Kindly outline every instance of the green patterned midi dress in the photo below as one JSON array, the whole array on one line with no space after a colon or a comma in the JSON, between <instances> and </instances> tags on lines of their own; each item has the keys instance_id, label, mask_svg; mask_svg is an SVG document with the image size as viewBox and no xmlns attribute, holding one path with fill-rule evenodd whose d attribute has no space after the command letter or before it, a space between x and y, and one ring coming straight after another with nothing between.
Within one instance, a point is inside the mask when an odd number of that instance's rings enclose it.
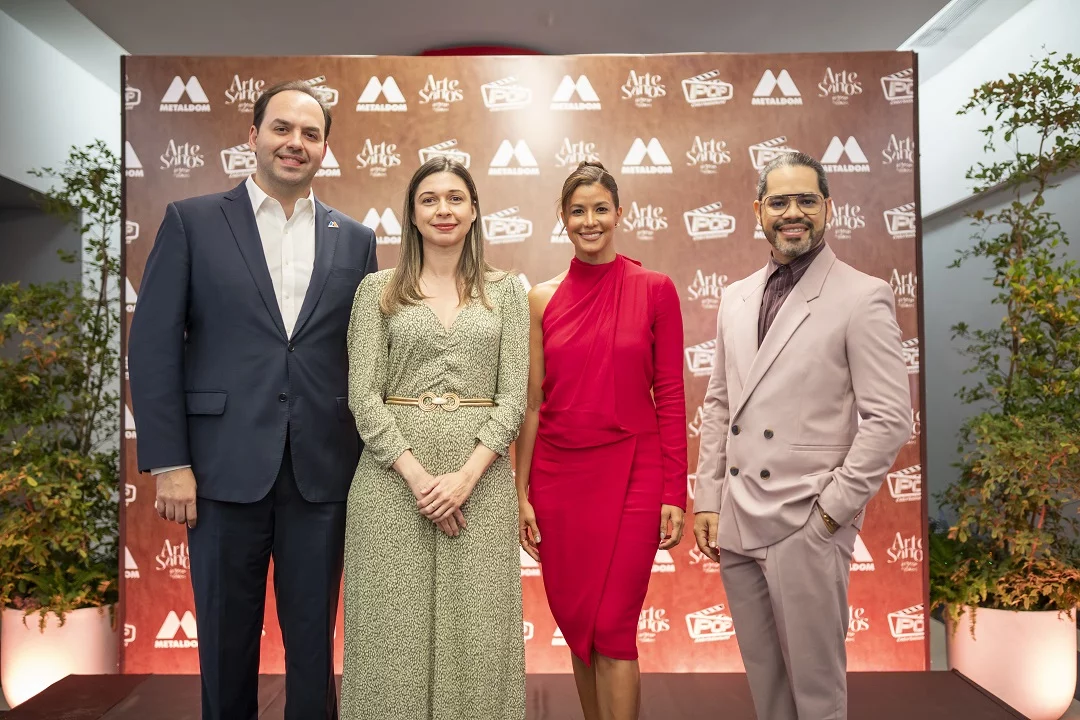
<instances>
[{"instance_id":1,"label":"green patterned midi dress","mask_svg":"<svg viewBox=\"0 0 1080 720\"><path fill-rule=\"evenodd\" d=\"M427 305L404 306L388 317L379 310L380 295L394 270L367 275L356 292L348 336L350 407L365 445L348 496L344 576L344 650L341 707L342 720L522 720L525 716L525 676L516 495L508 453L523 417L528 373L528 305L524 287L515 275L491 274L486 290L492 309L473 296L448 330ZM407 448L433 476L459 470L479 442L498 454L462 508L468 527L455 538L448 537L418 511L412 491L391 466ZM498 406L424 410L415 406L383 404L386 396L416 398L428 391L441 395L451 391L463 398L492 398Z\"/></svg>"}]
</instances>

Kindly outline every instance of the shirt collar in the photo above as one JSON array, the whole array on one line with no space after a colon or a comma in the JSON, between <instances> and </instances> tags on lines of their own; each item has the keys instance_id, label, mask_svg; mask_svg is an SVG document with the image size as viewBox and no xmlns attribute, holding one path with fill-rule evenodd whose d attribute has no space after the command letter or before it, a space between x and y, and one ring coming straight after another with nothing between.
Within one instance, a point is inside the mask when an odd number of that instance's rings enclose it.
<instances>
[{"instance_id":1,"label":"shirt collar","mask_svg":"<svg viewBox=\"0 0 1080 720\"><path fill-rule=\"evenodd\" d=\"M817 246L805 254L794 259L785 265L778 263L770 251L766 277L767 281L777 271L782 267L786 267L792 272L793 276L801 274L813 261L821 252L827 243L823 240Z\"/></svg>"},{"instance_id":2,"label":"shirt collar","mask_svg":"<svg viewBox=\"0 0 1080 720\"><path fill-rule=\"evenodd\" d=\"M246 181L246 187L252 207L253 213L257 214L264 202L271 198L254 180L254 175L250 175ZM313 188L309 188L309 192L306 198L301 198L297 202L310 211L313 217L315 213Z\"/></svg>"}]
</instances>

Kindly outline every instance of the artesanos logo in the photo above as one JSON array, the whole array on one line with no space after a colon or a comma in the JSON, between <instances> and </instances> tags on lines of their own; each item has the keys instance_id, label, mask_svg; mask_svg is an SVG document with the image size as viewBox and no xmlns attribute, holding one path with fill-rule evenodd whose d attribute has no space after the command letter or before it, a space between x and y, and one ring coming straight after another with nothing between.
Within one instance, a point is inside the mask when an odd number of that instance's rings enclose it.
<instances>
[{"instance_id":1,"label":"artesanos logo","mask_svg":"<svg viewBox=\"0 0 1080 720\"><path fill-rule=\"evenodd\" d=\"M312 89L316 94L321 102L331 108L337 105L339 101L339 94L338 90L331 88L326 85L326 75L320 75L307 80L302 81Z\"/></svg>"},{"instance_id":2,"label":"artesanos logo","mask_svg":"<svg viewBox=\"0 0 1080 720\"><path fill-rule=\"evenodd\" d=\"M891 636L898 642L920 641L924 639L925 631L924 605L920 603L904 609L889 613L888 618Z\"/></svg>"},{"instance_id":3,"label":"artesanos logo","mask_svg":"<svg viewBox=\"0 0 1080 720\"><path fill-rule=\"evenodd\" d=\"M909 68L881 78L881 85L886 100L892 105L911 104L914 100L914 90L913 69Z\"/></svg>"},{"instance_id":4,"label":"artesanos logo","mask_svg":"<svg viewBox=\"0 0 1080 720\"><path fill-rule=\"evenodd\" d=\"M915 203L912 202L884 211L883 215L888 232L893 239L913 239L916 235L916 226Z\"/></svg>"},{"instance_id":5,"label":"artesanos logo","mask_svg":"<svg viewBox=\"0 0 1080 720\"><path fill-rule=\"evenodd\" d=\"M634 200L630 207L625 213L621 225L624 232L634 232L638 240L647 241L653 241L655 233L668 228L668 221L661 206L640 205Z\"/></svg>"},{"instance_id":6,"label":"artesanos logo","mask_svg":"<svg viewBox=\"0 0 1080 720\"><path fill-rule=\"evenodd\" d=\"M708 377L713 373L716 344L716 339L711 339L700 344L685 348L684 353L687 367L693 376L698 377Z\"/></svg>"},{"instance_id":7,"label":"artesanos logo","mask_svg":"<svg viewBox=\"0 0 1080 720\"><path fill-rule=\"evenodd\" d=\"M702 308L712 310L718 308L724 288L728 280L728 276L715 273L707 274L698 268L695 273L694 279L689 286L687 299L691 301L700 301Z\"/></svg>"},{"instance_id":8,"label":"artesanos logo","mask_svg":"<svg viewBox=\"0 0 1080 720\"><path fill-rule=\"evenodd\" d=\"M688 233L694 241L701 241L728 237L735 231L736 223L735 217L722 212L722 202L717 202L684 212L684 222Z\"/></svg>"},{"instance_id":9,"label":"artesanos logo","mask_svg":"<svg viewBox=\"0 0 1080 720\"><path fill-rule=\"evenodd\" d=\"M125 76L124 101L125 110L130 110L137 106L141 103L141 90L138 89L131 86L127 83L127 79Z\"/></svg>"},{"instance_id":10,"label":"artesanos logo","mask_svg":"<svg viewBox=\"0 0 1080 720\"><path fill-rule=\"evenodd\" d=\"M920 367L919 339L915 337L902 342L902 352L909 375L918 375Z\"/></svg>"},{"instance_id":11,"label":"artesanos logo","mask_svg":"<svg viewBox=\"0 0 1080 720\"><path fill-rule=\"evenodd\" d=\"M561 629L557 626L553 634L551 642L551 646L561 646L565 647L567 644Z\"/></svg>"},{"instance_id":12,"label":"artesanos logo","mask_svg":"<svg viewBox=\"0 0 1080 720\"><path fill-rule=\"evenodd\" d=\"M845 106L849 104L852 97L862 94L863 90L857 73L846 71L835 72L827 66L823 80L818 85L818 97L829 97L834 105Z\"/></svg>"},{"instance_id":13,"label":"artesanos logo","mask_svg":"<svg viewBox=\"0 0 1080 720\"><path fill-rule=\"evenodd\" d=\"M668 157L657 138L653 137L646 144L639 136L633 142L623 161L622 172L626 174L672 174L672 167ZM643 164L647 158L649 164Z\"/></svg>"},{"instance_id":14,"label":"artesanos logo","mask_svg":"<svg viewBox=\"0 0 1080 720\"><path fill-rule=\"evenodd\" d=\"M703 408L700 404L696 409L694 414L691 420L688 424L688 437L692 438L696 438L700 436L701 427L703 423Z\"/></svg>"},{"instance_id":15,"label":"artesanos logo","mask_svg":"<svg viewBox=\"0 0 1080 720\"><path fill-rule=\"evenodd\" d=\"M534 624L528 621L523 621L523 637L525 642L530 641L535 635L535 629Z\"/></svg>"},{"instance_id":16,"label":"artesanos logo","mask_svg":"<svg viewBox=\"0 0 1080 720\"><path fill-rule=\"evenodd\" d=\"M491 111L503 111L524 108L532 102L532 93L530 88L520 85L514 75L505 78L481 85L481 93L485 106Z\"/></svg>"},{"instance_id":17,"label":"artesanos logo","mask_svg":"<svg viewBox=\"0 0 1080 720\"><path fill-rule=\"evenodd\" d=\"M180 76L175 76L162 98L159 108L159 112L210 112L209 100L197 77L193 75L185 83ZM186 96L188 102L181 102Z\"/></svg>"},{"instance_id":18,"label":"artesanos logo","mask_svg":"<svg viewBox=\"0 0 1080 720\"><path fill-rule=\"evenodd\" d=\"M524 140L518 140L514 145L508 140L503 140L490 163L488 174L494 176L535 176L540 174L538 164L532 152ZM517 167L510 167L512 160Z\"/></svg>"},{"instance_id":19,"label":"artesanos logo","mask_svg":"<svg viewBox=\"0 0 1080 720\"><path fill-rule=\"evenodd\" d=\"M358 99L356 107L356 112L406 112L408 108L406 100L393 76L388 76L382 81L376 76L372 76Z\"/></svg>"},{"instance_id":20,"label":"artesanos logo","mask_svg":"<svg viewBox=\"0 0 1080 720\"><path fill-rule=\"evenodd\" d=\"M922 493L921 487L922 483L921 470L921 464L917 464L894 472L888 473L886 477L891 497L898 503L921 501Z\"/></svg>"},{"instance_id":21,"label":"artesanos logo","mask_svg":"<svg viewBox=\"0 0 1080 720\"><path fill-rule=\"evenodd\" d=\"M257 80L253 78L242 79L235 73L229 88L225 91L226 105L235 105L238 111L242 113L252 112L257 99L261 96L266 83L262 80Z\"/></svg>"},{"instance_id":22,"label":"artesanos logo","mask_svg":"<svg viewBox=\"0 0 1080 720\"><path fill-rule=\"evenodd\" d=\"M468 170L471 162L471 155L457 148L458 141L455 139L450 139L428 147L422 148L418 152L421 165L434 157L443 156L448 157L460 163Z\"/></svg>"},{"instance_id":23,"label":"artesanos logo","mask_svg":"<svg viewBox=\"0 0 1080 720\"><path fill-rule=\"evenodd\" d=\"M870 623L864 607L857 608L853 606L849 606L849 617L848 630L846 638L846 642L852 642L858 633L870 630Z\"/></svg>"},{"instance_id":24,"label":"artesanos logo","mask_svg":"<svg viewBox=\"0 0 1080 720\"><path fill-rule=\"evenodd\" d=\"M897 307L906 309L915 308L917 301L917 287L918 279L915 272L900 273L898 269L894 268L890 276L890 284L893 290Z\"/></svg>"},{"instance_id":25,"label":"artesanos logo","mask_svg":"<svg viewBox=\"0 0 1080 720\"><path fill-rule=\"evenodd\" d=\"M827 227L832 228L835 239L848 240L852 238L854 231L865 228L866 224L865 217L861 212L861 206L847 203L841 205L834 205L832 218Z\"/></svg>"},{"instance_id":26,"label":"artesanos logo","mask_svg":"<svg viewBox=\"0 0 1080 720\"><path fill-rule=\"evenodd\" d=\"M690 638L696 643L723 641L728 640L735 636L734 624L730 615L725 612L726 606L721 603L705 609L687 614L685 619Z\"/></svg>"},{"instance_id":27,"label":"artesanos logo","mask_svg":"<svg viewBox=\"0 0 1080 720\"><path fill-rule=\"evenodd\" d=\"M912 435L907 444L912 446L921 436L921 410L917 411L913 408L910 410L911 416Z\"/></svg>"},{"instance_id":28,"label":"artesanos logo","mask_svg":"<svg viewBox=\"0 0 1080 720\"><path fill-rule=\"evenodd\" d=\"M893 165L897 172L906 173L913 173L915 157L914 143L910 137L899 139L895 134L891 134L886 148L882 150L883 164L888 165Z\"/></svg>"},{"instance_id":29,"label":"artesanos logo","mask_svg":"<svg viewBox=\"0 0 1080 720\"><path fill-rule=\"evenodd\" d=\"M559 150L555 153L556 166L562 168L575 167L582 162L596 162L600 160L600 156L596 150L595 143L583 141L572 142L568 137L563 140Z\"/></svg>"},{"instance_id":30,"label":"artesanos logo","mask_svg":"<svg viewBox=\"0 0 1080 720\"><path fill-rule=\"evenodd\" d=\"M419 91L420 105L430 105L434 112L446 112L450 110L451 104L462 101L464 96L458 80L452 80L445 77L436 81L433 75L429 74L423 88Z\"/></svg>"},{"instance_id":31,"label":"artesanos logo","mask_svg":"<svg viewBox=\"0 0 1080 720\"><path fill-rule=\"evenodd\" d=\"M362 150L356 155L357 169L367 170L371 177L386 177L389 169L401 166L401 155L397 151L397 144L383 142L375 142L368 138L364 143Z\"/></svg>"},{"instance_id":32,"label":"artesanos logo","mask_svg":"<svg viewBox=\"0 0 1080 720\"><path fill-rule=\"evenodd\" d=\"M129 244L140 236L140 226L138 222L131 220L125 220L125 243Z\"/></svg>"},{"instance_id":33,"label":"artesanos logo","mask_svg":"<svg viewBox=\"0 0 1080 720\"><path fill-rule=\"evenodd\" d=\"M144 172L142 164L134 149L129 141L125 141L125 175L129 178L140 178L144 177Z\"/></svg>"},{"instance_id":34,"label":"artesanos logo","mask_svg":"<svg viewBox=\"0 0 1080 720\"><path fill-rule=\"evenodd\" d=\"M401 241L401 227L400 223L391 209L387 207L380 213L374 208L370 208L361 222L375 232L377 245L399 245Z\"/></svg>"},{"instance_id":35,"label":"artesanos logo","mask_svg":"<svg viewBox=\"0 0 1080 720\"><path fill-rule=\"evenodd\" d=\"M156 649L193 649L198 647L197 634L197 626L195 618L191 611L185 611L181 619L175 611L170 610L157 635L154 645Z\"/></svg>"},{"instance_id":36,"label":"artesanos logo","mask_svg":"<svg viewBox=\"0 0 1080 720\"><path fill-rule=\"evenodd\" d=\"M156 556L156 571L167 571L171 579L178 580L187 579L190 568L190 560L187 542L173 544L169 539L165 539L161 552Z\"/></svg>"},{"instance_id":37,"label":"artesanos logo","mask_svg":"<svg viewBox=\"0 0 1080 720\"><path fill-rule=\"evenodd\" d=\"M246 177L254 173L257 167L256 154L246 142L223 150L219 153L223 169L227 176L234 179Z\"/></svg>"},{"instance_id":38,"label":"artesanos logo","mask_svg":"<svg viewBox=\"0 0 1080 720\"><path fill-rule=\"evenodd\" d=\"M520 558L520 577L533 577L540 576L541 570L538 562L525 552L525 550L519 546Z\"/></svg>"},{"instance_id":39,"label":"artesanos logo","mask_svg":"<svg viewBox=\"0 0 1080 720\"><path fill-rule=\"evenodd\" d=\"M639 642L646 643L650 643L655 642L656 638L659 633L670 631L670 620L667 616L665 609L650 607L642 609L639 616L638 631L637 638Z\"/></svg>"},{"instance_id":40,"label":"artesanos logo","mask_svg":"<svg viewBox=\"0 0 1080 720\"><path fill-rule=\"evenodd\" d=\"M125 571L124 575L126 580L139 579L140 575L139 569L128 547L126 545L124 549L125 555Z\"/></svg>"},{"instance_id":41,"label":"artesanos logo","mask_svg":"<svg viewBox=\"0 0 1080 720\"><path fill-rule=\"evenodd\" d=\"M803 103L800 92L786 69L782 69L777 75L770 69L766 69L753 93L752 105L759 106L765 105L770 106L781 105L785 106L802 105ZM776 90L780 90L780 97L775 97Z\"/></svg>"},{"instance_id":42,"label":"artesanos logo","mask_svg":"<svg viewBox=\"0 0 1080 720\"><path fill-rule=\"evenodd\" d=\"M551 234L550 242L554 244L570 244L571 242L568 236L565 226L561 220L557 220Z\"/></svg>"},{"instance_id":43,"label":"artesanos logo","mask_svg":"<svg viewBox=\"0 0 1080 720\"><path fill-rule=\"evenodd\" d=\"M670 551L663 549L658 549L655 555L652 567L652 573L674 573L676 569Z\"/></svg>"},{"instance_id":44,"label":"artesanos logo","mask_svg":"<svg viewBox=\"0 0 1080 720\"><path fill-rule=\"evenodd\" d=\"M550 110L591 111L601 111L601 102L587 76L580 74L576 81L569 75L565 75L553 95L550 106Z\"/></svg>"},{"instance_id":45,"label":"artesanos logo","mask_svg":"<svg viewBox=\"0 0 1080 720\"><path fill-rule=\"evenodd\" d=\"M329 145L327 143L325 154L320 168L315 175L316 178L336 178L341 177L341 171L339 163L336 158Z\"/></svg>"},{"instance_id":46,"label":"artesanos logo","mask_svg":"<svg viewBox=\"0 0 1080 720\"><path fill-rule=\"evenodd\" d=\"M125 308L128 313L132 313L137 303L138 296L129 278L125 277Z\"/></svg>"},{"instance_id":47,"label":"artesanos logo","mask_svg":"<svg viewBox=\"0 0 1080 720\"><path fill-rule=\"evenodd\" d=\"M681 84L685 98L691 107L705 107L724 104L733 98L733 86L729 83L719 80L719 70L713 70L682 80Z\"/></svg>"},{"instance_id":48,"label":"artesanos logo","mask_svg":"<svg viewBox=\"0 0 1080 720\"><path fill-rule=\"evenodd\" d=\"M137 498L137 486L129 483L125 483L125 506L131 505Z\"/></svg>"},{"instance_id":49,"label":"artesanos logo","mask_svg":"<svg viewBox=\"0 0 1080 720\"><path fill-rule=\"evenodd\" d=\"M135 641L137 637L137 630L135 625L131 624L124 624L123 637L124 646L127 647Z\"/></svg>"},{"instance_id":50,"label":"artesanos logo","mask_svg":"<svg viewBox=\"0 0 1080 720\"><path fill-rule=\"evenodd\" d=\"M717 174L719 166L731 162L731 157L725 141L711 138L703 140L700 136L695 136L691 149L686 154L688 167L697 167L702 174Z\"/></svg>"},{"instance_id":51,"label":"artesanos logo","mask_svg":"<svg viewBox=\"0 0 1080 720\"><path fill-rule=\"evenodd\" d=\"M165 152L160 155L161 169L172 169L174 177L182 179L189 178L192 170L205 166L205 160L198 144L186 143L179 144L174 140L170 139Z\"/></svg>"},{"instance_id":52,"label":"artesanos logo","mask_svg":"<svg viewBox=\"0 0 1080 720\"><path fill-rule=\"evenodd\" d=\"M845 142L840 141L840 137L834 136L822 157L822 165L828 173L865 173L870 171L870 166L867 158L854 136L849 136ZM847 163L840 162L846 154Z\"/></svg>"},{"instance_id":53,"label":"artesanos logo","mask_svg":"<svg viewBox=\"0 0 1080 720\"><path fill-rule=\"evenodd\" d=\"M636 107L643 108L652 106L653 100L667 96L666 87L662 82L661 75L648 73L639 74L634 70L630 70L627 80L624 85L620 88L623 100L633 100Z\"/></svg>"},{"instance_id":54,"label":"artesanos logo","mask_svg":"<svg viewBox=\"0 0 1080 720\"><path fill-rule=\"evenodd\" d=\"M888 564L900 563L901 572L917 572L924 558L922 539L915 535L905 537L897 531L892 545L887 551L889 558Z\"/></svg>"},{"instance_id":55,"label":"artesanos logo","mask_svg":"<svg viewBox=\"0 0 1080 720\"><path fill-rule=\"evenodd\" d=\"M875 570L875 564L873 559L860 535L856 535L850 567L850 572L869 572Z\"/></svg>"},{"instance_id":56,"label":"artesanos logo","mask_svg":"<svg viewBox=\"0 0 1080 720\"><path fill-rule=\"evenodd\" d=\"M492 245L524 242L532 233L533 225L531 221L518 217L519 207L515 206L482 217L482 223L485 237Z\"/></svg>"},{"instance_id":57,"label":"artesanos logo","mask_svg":"<svg viewBox=\"0 0 1080 720\"><path fill-rule=\"evenodd\" d=\"M714 574L720 572L720 565L709 558L693 543L693 547L689 550L690 564L693 566L700 567L702 572Z\"/></svg>"},{"instance_id":58,"label":"artesanos logo","mask_svg":"<svg viewBox=\"0 0 1080 720\"><path fill-rule=\"evenodd\" d=\"M749 151L752 163L755 169L760 171L770 162L781 154L797 152L796 150L785 145L788 139L784 136L781 136L749 146Z\"/></svg>"},{"instance_id":59,"label":"artesanos logo","mask_svg":"<svg viewBox=\"0 0 1080 720\"><path fill-rule=\"evenodd\" d=\"M137 433L134 416L129 407L125 404L124 423L124 431L125 439L132 440L137 439Z\"/></svg>"}]
</instances>

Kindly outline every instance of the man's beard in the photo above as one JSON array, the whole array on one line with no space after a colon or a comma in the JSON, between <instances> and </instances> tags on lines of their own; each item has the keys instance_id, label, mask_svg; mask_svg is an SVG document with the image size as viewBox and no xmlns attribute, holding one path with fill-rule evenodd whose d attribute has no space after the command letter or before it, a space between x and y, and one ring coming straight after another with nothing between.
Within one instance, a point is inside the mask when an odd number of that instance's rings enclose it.
<instances>
[{"instance_id":1,"label":"man's beard","mask_svg":"<svg viewBox=\"0 0 1080 720\"><path fill-rule=\"evenodd\" d=\"M824 227L816 231L812 224L806 221L789 222L783 221L778 221L769 229L763 229L767 239L779 254L789 259L794 259L806 254L818 246L824 237L825 231ZM784 240L780 231L780 226L800 224L809 229L809 232L804 239L795 242Z\"/></svg>"}]
</instances>

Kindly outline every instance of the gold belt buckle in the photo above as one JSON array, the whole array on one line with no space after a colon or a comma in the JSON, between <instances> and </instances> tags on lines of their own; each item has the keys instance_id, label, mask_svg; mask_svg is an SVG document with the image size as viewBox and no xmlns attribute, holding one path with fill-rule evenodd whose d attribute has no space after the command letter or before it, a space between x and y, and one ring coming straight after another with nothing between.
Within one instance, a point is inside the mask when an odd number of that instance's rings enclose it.
<instances>
[{"instance_id":1,"label":"gold belt buckle","mask_svg":"<svg viewBox=\"0 0 1080 720\"><path fill-rule=\"evenodd\" d=\"M418 407L425 412L433 412L440 406L445 412L452 412L459 408L460 398L456 393L448 392L441 396L429 391L420 395L418 399Z\"/></svg>"}]
</instances>

